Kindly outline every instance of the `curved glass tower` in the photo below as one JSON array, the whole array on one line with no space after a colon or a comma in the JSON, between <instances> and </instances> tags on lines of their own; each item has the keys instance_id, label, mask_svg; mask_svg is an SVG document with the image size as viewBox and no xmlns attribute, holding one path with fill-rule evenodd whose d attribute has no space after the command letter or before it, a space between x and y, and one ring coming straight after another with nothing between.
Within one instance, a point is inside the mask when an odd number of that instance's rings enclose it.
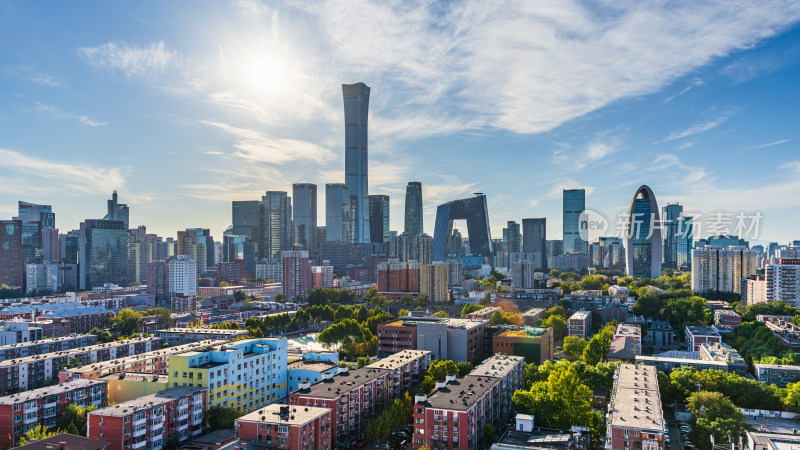
<instances>
[{"instance_id":1,"label":"curved glass tower","mask_svg":"<svg viewBox=\"0 0 800 450\"><path fill-rule=\"evenodd\" d=\"M352 205L354 243L370 243L368 188L368 132L368 113L370 88L363 83L357 83L352 85L342 84L345 118L345 183L348 187Z\"/></svg>"},{"instance_id":2,"label":"curved glass tower","mask_svg":"<svg viewBox=\"0 0 800 450\"><path fill-rule=\"evenodd\" d=\"M637 190L631 203L625 237L626 259L626 275L644 278L656 278L660 276L661 271L663 248L660 225L659 210L654 193L647 185L642 185Z\"/></svg>"}]
</instances>

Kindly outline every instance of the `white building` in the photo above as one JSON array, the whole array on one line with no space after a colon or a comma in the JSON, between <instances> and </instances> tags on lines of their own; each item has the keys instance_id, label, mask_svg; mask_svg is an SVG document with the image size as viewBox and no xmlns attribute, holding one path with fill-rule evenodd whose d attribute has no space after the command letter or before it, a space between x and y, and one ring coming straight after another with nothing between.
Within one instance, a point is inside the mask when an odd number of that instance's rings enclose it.
<instances>
[{"instance_id":1,"label":"white building","mask_svg":"<svg viewBox=\"0 0 800 450\"><path fill-rule=\"evenodd\" d=\"M168 260L168 283L170 295L197 296L197 280L198 266L196 261L185 255L178 255Z\"/></svg>"},{"instance_id":2,"label":"white building","mask_svg":"<svg viewBox=\"0 0 800 450\"><path fill-rule=\"evenodd\" d=\"M764 301L775 301L782 300L794 307L800 306L800 259L794 259L781 258L777 264L768 264L765 270L764 291ZM748 296L748 305L751 303Z\"/></svg>"},{"instance_id":3,"label":"white building","mask_svg":"<svg viewBox=\"0 0 800 450\"><path fill-rule=\"evenodd\" d=\"M26 293L29 294L36 292L49 291L53 293L59 292L62 286L61 267L59 263L55 262L48 262L41 264L27 264L25 272L26 278Z\"/></svg>"},{"instance_id":4,"label":"white building","mask_svg":"<svg viewBox=\"0 0 800 450\"><path fill-rule=\"evenodd\" d=\"M256 277L265 280L270 280L274 282L278 283L282 282L282 267L280 263L260 262L256 264Z\"/></svg>"},{"instance_id":5,"label":"white building","mask_svg":"<svg viewBox=\"0 0 800 450\"><path fill-rule=\"evenodd\" d=\"M756 274L757 266L757 251L741 246L724 247L718 246L694 247L692 255L692 289L696 292L703 293L712 291L729 292L742 294L742 280Z\"/></svg>"}]
</instances>

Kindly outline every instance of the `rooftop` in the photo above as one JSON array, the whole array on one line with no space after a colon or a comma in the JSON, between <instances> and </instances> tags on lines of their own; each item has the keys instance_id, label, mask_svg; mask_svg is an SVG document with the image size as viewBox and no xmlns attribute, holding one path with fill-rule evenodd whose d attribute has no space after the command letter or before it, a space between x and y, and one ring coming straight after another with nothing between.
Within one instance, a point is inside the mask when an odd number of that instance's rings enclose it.
<instances>
[{"instance_id":1,"label":"rooftop","mask_svg":"<svg viewBox=\"0 0 800 450\"><path fill-rule=\"evenodd\" d=\"M705 336L719 336L718 332L712 328L708 326L700 325L692 325L686 327L687 332L691 334L696 336L700 335Z\"/></svg>"},{"instance_id":2,"label":"rooftop","mask_svg":"<svg viewBox=\"0 0 800 450\"><path fill-rule=\"evenodd\" d=\"M380 377L388 372L388 370L363 367L365 368L350 370L340 373L329 379L320 381L307 388L297 391L300 395L321 398L336 398L345 393L357 387Z\"/></svg>"},{"instance_id":3,"label":"rooftop","mask_svg":"<svg viewBox=\"0 0 800 450\"><path fill-rule=\"evenodd\" d=\"M693 365L716 366L722 370L726 370L728 366L727 362L720 361L673 357L652 356L636 355L636 363L649 361L660 362L677 363L686 365L695 364Z\"/></svg>"},{"instance_id":4,"label":"rooftop","mask_svg":"<svg viewBox=\"0 0 800 450\"><path fill-rule=\"evenodd\" d=\"M619 335L640 336L641 334L641 327L635 324L619 323L615 331L615 335Z\"/></svg>"},{"instance_id":5,"label":"rooftop","mask_svg":"<svg viewBox=\"0 0 800 450\"><path fill-rule=\"evenodd\" d=\"M527 310L520 315L523 316L536 316L544 313L547 309L543 308L534 307Z\"/></svg>"},{"instance_id":6,"label":"rooftop","mask_svg":"<svg viewBox=\"0 0 800 450\"><path fill-rule=\"evenodd\" d=\"M75 335L53 338L43 339L32 341L4 345L0 346L0 351L16 348L20 348L32 346L37 345L48 344L81 339L94 335L86 334L82 334L80 335Z\"/></svg>"},{"instance_id":7,"label":"rooftop","mask_svg":"<svg viewBox=\"0 0 800 450\"><path fill-rule=\"evenodd\" d=\"M468 315L480 315L478 316L490 315L494 313L496 311L501 311L503 310L499 307L489 306L473 312Z\"/></svg>"},{"instance_id":8,"label":"rooftop","mask_svg":"<svg viewBox=\"0 0 800 450\"><path fill-rule=\"evenodd\" d=\"M10 405L31 400L35 400L44 398L48 396L100 384L105 384L105 382L98 380L91 380L81 379L66 382L61 384L26 391L6 396L0 397L0 404L6 405Z\"/></svg>"},{"instance_id":9,"label":"rooftop","mask_svg":"<svg viewBox=\"0 0 800 450\"><path fill-rule=\"evenodd\" d=\"M484 376L467 375L463 378L448 382L445 387L436 389L432 394L428 395L425 404L431 407L435 408L466 411L471 407L490 390L494 386L500 382L500 378Z\"/></svg>"},{"instance_id":10,"label":"rooftop","mask_svg":"<svg viewBox=\"0 0 800 450\"><path fill-rule=\"evenodd\" d=\"M150 337L144 337L106 343L85 347L30 356L22 358L0 361L0 367L9 366L13 366L32 362L60 357L67 357L79 355L89 352L128 345L133 343L153 341L160 342L160 338Z\"/></svg>"},{"instance_id":11,"label":"rooftop","mask_svg":"<svg viewBox=\"0 0 800 450\"><path fill-rule=\"evenodd\" d=\"M65 444L64 449L100 450L105 448L110 445L108 442L92 439L85 437L65 433L62 433L43 439L35 441L29 444L17 447L14 449L35 450L46 450L56 448L60 444Z\"/></svg>"},{"instance_id":12,"label":"rooftop","mask_svg":"<svg viewBox=\"0 0 800 450\"><path fill-rule=\"evenodd\" d=\"M145 361L151 358L162 357L167 357L170 355L185 353L199 350L202 348L210 348L216 345L224 344L227 341L215 340L206 340L177 346L164 348L127 357L120 358L112 360L88 364L77 368L67 369L70 373L90 373L132 364L141 361Z\"/></svg>"},{"instance_id":13,"label":"rooftop","mask_svg":"<svg viewBox=\"0 0 800 450\"><path fill-rule=\"evenodd\" d=\"M121 372L119 373L113 373L105 375L99 378L100 380L111 381L115 380L134 381L138 381L160 383L168 383L168 375L164 374L137 373L131 372Z\"/></svg>"},{"instance_id":14,"label":"rooftop","mask_svg":"<svg viewBox=\"0 0 800 450\"><path fill-rule=\"evenodd\" d=\"M183 328L178 327L162 330L158 330L154 333L176 333L199 334L229 335L248 334L248 330L233 330L221 329L199 328Z\"/></svg>"},{"instance_id":15,"label":"rooftop","mask_svg":"<svg viewBox=\"0 0 800 450\"><path fill-rule=\"evenodd\" d=\"M664 420L655 367L650 366L627 364L622 364L618 367L612 400L608 410L609 423L614 427L621 427L645 430L653 430L665 432Z\"/></svg>"},{"instance_id":16,"label":"rooftop","mask_svg":"<svg viewBox=\"0 0 800 450\"><path fill-rule=\"evenodd\" d=\"M496 335L496 336L511 337L525 337L534 339L535 338L539 338L546 334L550 328L525 327L523 328L506 330Z\"/></svg>"},{"instance_id":17,"label":"rooftop","mask_svg":"<svg viewBox=\"0 0 800 450\"><path fill-rule=\"evenodd\" d=\"M139 410L166 403L173 400L183 398L189 395L205 391L205 388L199 387L177 386L159 392L141 397L104 408L99 409L89 413L91 415L114 416L123 417L134 413Z\"/></svg>"},{"instance_id":18,"label":"rooftop","mask_svg":"<svg viewBox=\"0 0 800 450\"><path fill-rule=\"evenodd\" d=\"M584 320L591 317L591 313L588 311L577 311L571 315L569 319Z\"/></svg>"},{"instance_id":19,"label":"rooftop","mask_svg":"<svg viewBox=\"0 0 800 450\"><path fill-rule=\"evenodd\" d=\"M311 360L300 360L289 363L287 367L289 371L290 370L308 370L322 373L338 366L338 365L334 363L329 361Z\"/></svg>"},{"instance_id":20,"label":"rooftop","mask_svg":"<svg viewBox=\"0 0 800 450\"><path fill-rule=\"evenodd\" d=\"M608 354L608 358L630 359L634 359L640 350L640 343L634 338L627 336L623 336L614 339L611 341Z\"/></svg>"},{"instance_id":21,"label":"rooftop","mask_svg":"<svg viewBox=\"0 0 800 450\"><path fill-rule=\"evenodd\" d=\"M762 369L760 368L775 370L781 370L800 371L800 366L790 365L766 364L754 363L753 366L757 369Z\"/></svg>"},{"instance_id":22,"label":"rooftop","mask_svg":"<svg viewBox=\"0 0 800 450\"><path fill-rule=\"evenodd\" d=\"M485 360L471 371L470 375L478 376L501 377L501 378L506 376L516 367L520 364L524 366L525 361L524 357L500 354L496 354Z\"/></svg>"},{"instance_id":23,"label":"rooftop","mask_svg":"<svg viewBox=\"0 0 800 450\"><path fill-rule=\"evenodd\" d=\"M371 364L366 366L367 368L392 370L400 368L412 361L417 359L422 358L426 355L432 354L432 352L423 350L404 350L374 362Z\"/></svg>"},{"instance_id":24,"label":"rooftop","mask_svg":"<svg viewBox=\"0 0 800 450\"><path fill-rule=\"evenodd\" d=\"M290 406L278 404L272 404L265 407L245 415L235 420L238 421L248 421L264 423L278 423L282 425L303 425L319 417L329 414L331 410L328 408L304 406ZM281 408L289 408L289 415L282 418L280 415Z\"/></svg>"}]
</instances>

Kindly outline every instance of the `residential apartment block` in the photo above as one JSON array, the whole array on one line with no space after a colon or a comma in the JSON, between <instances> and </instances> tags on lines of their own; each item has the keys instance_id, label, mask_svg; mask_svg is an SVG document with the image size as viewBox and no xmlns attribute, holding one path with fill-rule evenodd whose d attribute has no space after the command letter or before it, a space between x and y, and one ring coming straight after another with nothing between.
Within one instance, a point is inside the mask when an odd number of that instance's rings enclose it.
<instances>
[{"instance_id":1,"label":"residential apartment block","mask_svg":"<svg viewBox=\"0 0 800 450\"><path fill-rule=\"evenodd\" d=\"M233 330L202 328L170 328L165 330L157 330L153 332L154 336L161 338L163 342L171 346L209 340L231 341L247 337L249 330Z\"/></svg>"},{"instance_id":2,"label":"residential apartment block","mask_svg":"<svg viewBox=\"0 0 800 450\"><path fill-rule=\"evenodd\" d=\"M692 252L692 273L691 282L693 291L701 293L718 291L742 294L742 280L756 274L757 266L757 254L755 250L740 246L724 247L711 245L711 246L694 248Z\"/></svg>"},{"instance_id":3,"label":"residential apartment block","mask_svg":"<svg viewBox=\"0 0 800 450\"><path fill-rule=\"evenodd\" d=\"M757 363L753 365L755 371L756 379L761 382L775 385L782 388L786 387L790 383L794 383L800 380L800 366L769 364L759 364Z\"/></svg>"},{"instance_id":4,"label":"residential apartment block","mask_svg":"<svg viewBox=\"0 0 800 450\"><path fill-rule=\"evenodd\" d=\"M433 359L449 359L456 362L467 361L478 361L483 358L485 347L485 331L488 321L482 320L456 319L429 317L405 317L378 325L378 346L379 356L385 356L400 350L413 349L431 351Z\"/></svg>"},{"instance_id":5,"label":"residential apartment block","mask_svg":"<svg viewBox=\"0 0 800 450\"><path fill-rule=\"evenodd\" d=\"M591 330L592 326L591 319L592 319L590 311L577 311L570 316L568 320L568 328L569 336L574 336L586 338L590 337L592 333Z\"/></svg>"},{"instance_id":6,"label":"residential apartment block","mask_svg":"<svg viewBox=\"0 0 800 450\"><path fill-rule=\"evenodd\" d=\"M655 367L629 364L621 364L616 368L615 380L606 418L607 427L605 449L610 450L628 450L632 449L653 450L663 450L667 447L665 440L667 434L666 423L663 416L662 407L658 385L657 372Z\"/></svg>"},{"instance_id":7,"label":"residential apartment block","mask_svg":"<svg viewBox=\"0 0 800 450\"><path fill-rule=\"evenodd\" d=\"M740 325L742 322L742 318L739 314L732 310L728 309L721 309L714 312L714 323L717 325L721 325L733 327Z\"/></svg>"},{"instance_id":8,"label":"residential apartment block","mask_svg":"<svg viewBox=\"0 0 800 450\"><path fill-rule=\"evenodd\" d=\"M236 435L245 445L254 444L268 448L277 448L289 450L327 450L331 449L332 431L332 410L327 408L303 406L292 406L272 404L236 419Z\"/></svg>"},{"instance_id":9,"label":"residential apartment block","mask_svg":"<svg viewBox=\"0 0 800 450\"><path fill-rule=\"evenodd\" d=\"M700 344L706 344L721 343L722 339L718 332L711 327L703 326L687 326L685 333L686 343L688 351L699 351Z\"/></svg>"},{"instance_id":10,"label":"residential apartment block","mask_svg":"<svg viewBox=\"0 0 800 450\"><path fill-rule=\"evenodd\" d=\"M25 342L0 346L0 360L21 358L29 356L55 352L90 346L97 344L97 336L90 334L68 336L50 339Z\"/></svg>"},{"instance_id":11,"label":"residential apartment block","mask_svg":"<svg viewBox=\"0 0 800 450\"><path fill-rule=\"evenodd\" d=\"M431 362L432 353L430 351L416 350L405 350L379 360L367 366L367 368L389 370L387 390L389 397L400 397L414 385L421 380L421 374L427 370Z\"/></svg>"},{"instance_id":12,"label":"residential apartment block","mask_svg":"<svg viewBox=\"0 0 800 450\"><path fill-rule=\"evenodd\" d=\"M425 264L420 267L420 293L428 295L431 302L446 302L449 298L449 269L447 264L439 263L435 264Z\"/></svg>"}]
</instances>

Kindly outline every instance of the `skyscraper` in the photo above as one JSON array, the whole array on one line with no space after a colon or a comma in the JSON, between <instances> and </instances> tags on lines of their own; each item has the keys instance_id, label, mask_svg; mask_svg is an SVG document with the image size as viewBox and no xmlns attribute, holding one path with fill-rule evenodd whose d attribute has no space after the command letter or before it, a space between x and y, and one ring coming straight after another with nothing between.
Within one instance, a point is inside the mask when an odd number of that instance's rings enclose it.
<instances>
[{"instance_id":1,"label":"skyscraper","mask_svg":"<svg viewBox=\"0 0 800 450\"><path fill-rule=\"evenodd\" d=\"M232 201L232 226L231 235L243 236L252 241L257 242L259 223L259 200L254 200L250 201Z\"/></svg>"},{"instance_id":2,"label":"skyscraper","mask_svg":"<svg viewBox=\"0 0 800 450\"><path fill-rule=\"evenodd\" d=\"M388 242L389 238L390 216L389 214L390 200L388 195L369 195L370 223L370 234L372 242L377 243Z\"/></svg>"},{"instance_id":3,"label":"skyscraper","mask_svg":"<svg viewBox=\"0 0 800 450\"><path fill-rule=\"evenodd\" d=\"M49 231L55 229L55 216L50 205L42 205L19 201L18 204L18 216L13 219L21 220L22 251L23 265L35 263L40 263L46 259L44 255L50 253L49 249L45 249L46 245L50 245Z\"/></svg>"},{"instance_id":4,"label":"skyscraper","mask_svg":"<svg viewBox=\"0 0 800 450\"><path fill-rule=\"evenodd\" d=\"M127 205L118 203L118 198L117 191L114 189L111 199L107 201L107 214L104 218L104 220L118 220L124 222L125 229L129 229L129 209Z\"/></svg>"},{"instance_id":5,"label":"skyscraper","mask_svg":"<svg viewBox=\"0 0 800 450\"><path fill-rule=\"evenodd\" d=\"M488 211L485 194L477 193L473 197L451 201L438 206L432 248L433 253L432 257L433 261L445 261L447 256L447 244L453 232L453 220L466 220L470 248L472 256L478 256L486 258L494 256L490 230Z\"/></svg>"},{"instance_id":6,"label":"skyscraper","mask_svg":"<svg viewBox=\"0 0 800 450\"><path fill-rule=\"evenodd\" d=\"M523 241L522 252L527 253L533 253L538 252L542 254L543 260L546 260L546 218L530 218L522 220Z\"/></svg>"},{"instance_id":7,"label":"skyscraper","mask_svg":"<svg viewBox=\"0 0 800 450\"><path fill-rule=\"evenodd\" d=\"M293 184L293 211L294 243L301 245L310 250L317 248L317 185L308 183Z\"/></svg>"},{"instance_id":8,"label":"skyscraper","mask_svg":"<svg viewBox=\"0 0 800 450\"><path fill-rule=\"evenodd\" d=\"M352 242L352 234L351 225L352 221L350 207L350 197L347 185L339 183L333 184L326 184L326 240L333 242Z\"/></svg>"},{"instance_id":9,"label":"skyscraper","mask_svg":"<svg viewBox=\"0 0 800 450\"><path fill-rule=\"evenodd\" d=\"M357 83L350 85L342 84L345 119L345 182L349 189L349 194L353 198L354 236L354 243L370 243L369 226L368 183L368 111L370 92L370 88L363 83Z\"/></svg>"},{"instance_id":10,"label":"skyscraper","mask_svg":"<svg viewBox=\"0 0 800 450\"><path fill-rule=\"evenodd\" d=\"M267 191L262 198L259 210L259 233L258 248L259 258L272 259L280 255L280 251L292 249L293 240L292 213L291 199L285 191Z\"/></svg>"},{"instance_id":11,"label":"skyscraper","mask_svg":"<svg viewBox=\"0 0 800 450\"><path fill-rule=\"evenodd\" d=\"M653 191L647 185L642 185L637 190L631 203L625 239L626 261L626 275L644 278L658 278L661 273L663 246L661 235L658 205Z\"/></svg>"},{"instance_id":12,"label":"skyscraper","mask_svg":"<svg viewBox=\"0 0 800 450\"><path fill-rule=\"evenodd\" d=\"M214 240L210 233L210 229L194 228L187 228L186 233L192 233L198 237L196 238L205 245L205 252L202 257L206 260L203 262L198 260L198 267L203 267L207 269L215 265L215 245ZM178 254L186 254L179 251ZM178 244L180 248L180 242ZM178 234L180 237L180 232ZM198 258L201 258L199 255Z\"/></svg>"},{"instance_id":13,"label":"skyscraper","mask_svg":"<svg viewBox=\"0 0 800 450\"><path fill-rule=\"evenodd\" d=\"M676 260L678 269L691 272L692 268L693 231L693 217L682 216L678 219L676 232L677 234L677 258Z\"/></svg>"},{"instance_id":14,"label":"skyscraper","mask_svg":"<svg viewBox=\"0 0 800 450\"><path fill-rule=\"evenodd\" d=\"M102 286L107 283L111 283L121 286L127 286L131 280L129 273L129 252L128 248L130 235L125 223L120 220L102 220L90 219L80 224L79 239L79 287L82 291Z\"/></svg>"},{"instance_id":15,"label":"skyscraper","mask_svg":"<svg viewBox=\"0 0 800 450\"><path fill-rule=\"evenodd\" d=\"M663 267L667 268L677 269L678 237L678 231L679 219L683 214L683 206L678 203L665 205L662 209L662 221L664 233L663 240L664 238Z\"/></svg>"},{"instance_id":16,"label":"skyscraper","mask_svg":"<svg viewBox=\"0 0 800 450\"><path fill-rule=\"evenodd\" d=\"M563 192L563 250L564 254L573 253L587 253L587 242L581 238L580 233L579 222L581 213L585 210L585 189L565 189Z\"/></svg>"},{"instance_id":17,"label":"skyscraper","mask_svg":"<svg viewBox=\"0 0 800 450\"><path fill-rule=\"evenodd\" d=\"M23 268L22 243L22 220L4 220L0 222L0 284L4 284L22 289L24 275Z\"/></svg>"},{"instance_id":18,"label":"skyscraper","mask_svg":"<svg viewBox=\"0 0 800 450\"><path fill-rule=\"evenodd\" d=\"M421 182L411 181L406 188L405 206L404 227L404 232L410 236L414 236L423 233L422 190Z\"/></svg>"},{"instance_id":19,"label":"skyscraper","mask_svg":"<svg viewBox=\"0 0 800 450\"><path fill-rule=\"evenodd\" d=\"M522 235L520 229L520 225L514 221L507 221L507 227L503 229L503 243L505 254L517 253L522 251Z\"/></svg>"}]
</instances>

